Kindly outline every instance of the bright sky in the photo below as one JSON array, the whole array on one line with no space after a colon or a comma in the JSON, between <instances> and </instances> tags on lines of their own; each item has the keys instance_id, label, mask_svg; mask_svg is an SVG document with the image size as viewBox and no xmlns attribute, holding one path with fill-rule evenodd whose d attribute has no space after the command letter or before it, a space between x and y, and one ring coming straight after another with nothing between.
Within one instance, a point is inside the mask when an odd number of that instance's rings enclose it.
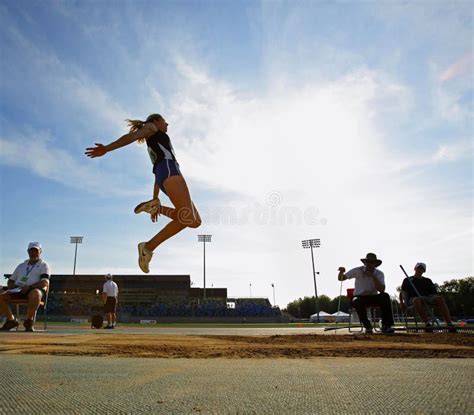
<instances>
[{"instance_id":1,"label":"bright sky","mask_svg":"<svg viewBox=\"0 0 474 415\"><path fill-rule=\"evenodd\" d=\"M151 113L161 113L170 122L169 131L183 173L204 221L202 228L185 230L157 250L150 267L153 274L190 274L195 286L202 286L202 244L196 240L199 233L214 235L206 250L207 286L227 287L229 296L250 296L266 296L273 302L271 283L275 283L276 303L283 307L295 298L314 295L310 252L301 248L302 239L320 238L322 247L315 251L319 294L339 295L338 266L356 267L369 251L380 256L388 290L392 295L403 279L398 264L410 271L417 261L427 262L429 276L436 282L473 275L473 33L473 6L471 1L430 2L214 1L0 1L0 81L1 85L0 146L1 204L0 265L2 273L9 273L25 258L28 241L40 241L53 273L72 273L74 252L69 236L85 236L78 250L77 273L138 273L136 243L150 239L168 220L164 218L154 225L146 215L133 215L133 206L152 196L153 177L146 147L135 144L95 160L84 157L84 150L95 142L107 144L127 132L125 118L144 118Z\"/></svg>"}]
</instances>

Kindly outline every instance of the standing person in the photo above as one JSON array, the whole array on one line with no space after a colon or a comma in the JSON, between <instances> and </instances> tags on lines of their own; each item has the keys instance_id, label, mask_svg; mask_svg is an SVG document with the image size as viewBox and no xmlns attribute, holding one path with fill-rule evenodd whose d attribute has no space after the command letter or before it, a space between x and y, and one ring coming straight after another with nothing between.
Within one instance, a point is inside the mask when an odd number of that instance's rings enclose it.
<instances>
[{"instance_id":1,"label":"standing person","mask_svg":"<svg viewBox=\"0 0 474 415\"><path fill-rule=\"evenodd\" d=\"M106 315L108 325L104 329L114 329L116 322L116 309L118 301L118 285L113 281L113 277L110 273L104 276L106 281L103 286L102 298L104 305L104 312Z\"/></svg>"},{"instance_id":2,"label":"standing person","mask_svg":"<svg viewBox=\"0 0 474 415\"><path fill-rule=\"evenodd\" d=\"M155 180L152 199L136 206L135 213L146 212L150 214L152 222L156 222L159 215L162 214L172 219L163 229L147 242L138 243L139 267L143 272L148 273L150 263L154 250L163 242L187 227L196 228L201 225L201 218L192 200L185 180L180 171L170 139L167 134L168 124L160 114L151 114L145 121L137 120L127 120L130 127L129 132L113 142L107 145L95 143L95 147L87 148L85 154L92 158L103 156L109 152L128 145L136 141L140 143L146 142L150 158L153 165L153 172L155 176ZM168 196L174 208L162 206L158 198L160 189Z\"/></svg>"},{"instance_id":3,"label":"standing person","mask_svg":"<svg viewBox=\"0 0 474 415\"><path fill-rule=\"evenodd\" d=\"M8 318L0 330L8 331L14 328L18 327L19 323L10 310L9 304L12 300L19 299L28 299L26 319L23 324L26 332L33 332L36 313L42 299L46 298L47 293L49 286L50 270L48 264L41 259L42 248L40 242L30 242L27 250L29 259L18 265L11 276L9 278L6 291L0 293L0 312Z\"/></svg>"},{"instance_id":4,"label":"standing person","mask_svg":"<svg viewBox=\"0 0 474 415\"><path fill-rule=\"evenodd\" d=\"M429 320L426 310L426 306L429 305L436 307L439 309L448 327L448 332L457 332L452 322L448 307L443 297L437 294L437 290L431 279L422 276L426 271L426 263L419 262L414 267L415 275L404 279L401 287L400 298L401 307L404 309L412 304L414 305L416 310L425 324L425 332L432 332L433 328Z\"/></svg>"},{"instance_id":5,"label":"standing person","mask_svg":"<svg viewBox=\"0 0 474 415\"><path fill-rule=\"evenodd\" d=\"M394 323L389 295L385 292L384 273L376 268L383 263L374 253L368 253L365 258L360 259L365 266L356 267L346 273L344 267L339 267L338 281L355 278L355 285L354 296L352 303L358 314L359 318L365 329L366 333L373 334L373 329L371 323L367 316L366 306L371 305L376 305L381 307L382 317L382 333L387 334L395 333L393 327Z\"/></svg>"}]
</instances>

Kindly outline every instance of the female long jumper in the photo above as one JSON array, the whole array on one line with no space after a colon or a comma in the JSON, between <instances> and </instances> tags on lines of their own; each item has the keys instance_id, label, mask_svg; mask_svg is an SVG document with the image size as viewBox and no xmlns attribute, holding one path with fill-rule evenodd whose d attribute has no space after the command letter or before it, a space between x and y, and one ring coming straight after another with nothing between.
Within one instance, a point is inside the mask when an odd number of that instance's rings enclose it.
<instances>
[{"instance_id":1,"label":"female long jumper","mask_svg":"<svg viewBox=\"0 0 474 415\"><path fill-rule=\"evenodd\" d=\"M153 167L155 178L153 193L153 199L135 206L135 213L146 212L150 214L152 222L156 222L159 215L162 214L172 219L167 225L150 240L138 244L139 266L144 273L149 273L149 263L152 259L153 251L163 242L187 227L196 228L201 225L201 218L192 200L185 180L180 171L170 139L167 133L168 123L160 114L151 114L145 121L137 120L127 120L130 127L130 131L115 141L107 145L95 143L95 147L87 148L85 154L92 158L103 156L107 153L130 144L136 141L140 143L146 142ZM162 206L158 198L160 189L168 196L175 208Z\"/></svg>"}]
</instances>

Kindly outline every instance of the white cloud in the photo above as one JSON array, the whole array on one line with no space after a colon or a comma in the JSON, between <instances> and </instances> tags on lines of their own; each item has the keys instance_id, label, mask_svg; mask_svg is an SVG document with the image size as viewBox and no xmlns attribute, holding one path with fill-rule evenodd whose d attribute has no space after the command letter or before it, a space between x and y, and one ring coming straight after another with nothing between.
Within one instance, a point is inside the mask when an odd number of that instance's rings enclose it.
<instances>
[{"instance_id":1,"label":"white cloud","mask_svg":"<svg viewBox=\"0 0 474 415\"><path fill-rule=\"evenodd\" d=\"M123 163L142 167L149 160L144 149L134 145L130 146L125 153L117 152L113 157L118 163L111 162L108 158L88 160L83 151L96 142L107 144L126 132L125 119L132 117L114 97L113 91L107 90L85 71L80 62L72 62L62 58L61 50L55 49L32 33L24 31L12 22L5 29L4 34L8 41L8 55L15 59L15 65L2 65L2 72L5 100L19 100L24 106L25 117L19 122L12 119L2 119L0 141L1 149L0 162L7 165L24 168L42 177L76 188L103 194L124 196L149 194L151 185L137 178L142 174L137 168L125 173L122 168ZM35 122L41 123L42 127L35 126Z\"/></svg>"},{"instance_id":2,"label":"white cloud","mask_svg":"<svg viewBox=\"0 0 474 415\"><path fill-rule=\"evenodd\" d=\"M472 52L467 53L454 63L447 68L440 74L439 79L443 82L445 82L460 76L470 73L472 74L472 71L474 55Z\"/></svg>"},{"instance_id":3,"label":"white cloud","mask_svg":"<svg viewBox=\"0 0 474 415\"><path fill-rule=\"evenodd\" d=\"M388 286L391 291L401 282L397 264L406 260L414 262L429 251L432 269L445 266L449 257L456 257L457 263L452 269L463 270L470 269L470 244L456 251L426 248L426 240L437 240L448 229L454 233L462 232L469 217L465 205L457 208L454 201L444 200L430 207L429 203L420 207L418 200L429 200L437 195L415 180L401 183L398 171L389 168L399 161L386 146L383 132L375 121L387 106L374 104L400 100L390 108L394 114L409 108L410 95L405 86L387 80L373 72L359 71L332 82L307 84L302 88L268 88L267 94L256 96L243 95L221 80L215 80L204 71L193 68L189 63L181 66L180 92L170 100L171 134L186 178L192 182L235 195L219 201L222 207L232 207L240 214L255 205L268 207L267 196L276 190L282 201L276 208L290 207L300 211L312 206L319 209L319 218L327 218L327 224L311 225L307 223L281 225L269 222L265 225L256 222L254 217L241 226L205 222L202 229L215 235L212 258L213 273L236 295L246 295L249 281L254 285L254 295L270 293L269 284L274 281L288 299L312 293L309 254L300 248L301 238L322 237L322 248L317 252L321 292L336 296L338 287L334 275L338 265L355 266L368 251L375 251L383 257ZM194 275L200 275L200 263L180 258L179 268L189 267ZM462 150L446 149L438 161L454 158Z\"/></svg>"},{"instance_id":4,"label":"white cloud","mask_svg":"<svg viewBox=\"0 0 474 415\"><path fill-rule=\"evenodd\" d=\"M444 65L432 63L431 66L432 93L435 112L435 116L443 121L460 123L465 122L469 122L472 118L474 111L472 92L474 77L473 79L472 63L473 55L470 51L447 69L441 70Z\"/></svg>"},{"instance_id":5,"label":"white cloud","mask_svg":"<svg viewBox=\"0 0 474 415\"><path fill-rule=\"evenodd\" d=\"M464 140L453 143L441 145L439 147L435 154L431 157L434 162L451 162L461 160L461 159L472 158L472 154L473 146L472 140Z\"/></svg>"},{"instance_id":6,"label":"white cloud","mask_svg":"<svg viewBox=\"0 0 474 415\"><path fill-rule=\"evenodd\" d=\"M427 172L430 168L438 166L442 164L461 161L472 158L473 144L471 139L460 139L456 141L449 140L439 143L437 149L433 151L423 149L406 154L398 155L393 154L391 158L386 162L387 170L392 176L397 174L405 179L410 178L412 179L421 174Z\"/></svg>"},{"instance_id":7,"label":"white cloud","mask_svg":"<svg viewBox=\"0 0 474 415\"><path fill-rule=\"evenodd\" d=\"M61 59L55 50L44 44L28 37L16 25L9 25L5 31L5 35L9 40L8 56L17 59L16 65L2 65L2 77L5 93L9 93L12 99L26 94L31 98L27 103L37 112L50 115L56 124L64 125L68 122L75 127L80 119L83 127L88 128L95 126L100 127L102 131L112 132L116 134L123 130L123 121L128 115L121 105L89 76L83 70L80 64L71 63ZM53 114L47 114L52 110ZM21 70L16 69L20 66Z\"/></svg>"},{"instance_id":8,"label":"white cloud","mask_svg":"<svg viewBox=\"0 0 474 415\"><path fill-rule=\"evenodd\" d=\"M473 115L474 109L471 102L463 103L461 99L465 93L470 93L467 87L463 85L462 86L448 87L441 83L439 86L435 88L433 93L434 97L434 103L436 111L436 115L439 119L443 119L449 122L461 122L465 120L467 121Z\"/></svg>"},{"instance_id":9,"label":"white cloud","mask_svg":"<svg viewBox=\"0 0 474 415\"><path fill-rule=\"evenodd\" d=\"M94 166L94 161L87 159L85 155L74 155L55 144L49 133L30 129L27 134L15 133L14 136L0 137L0 163L11 166L27 169L38 176L76 188L103 194L108 194L118 196L140 195L144 192L134 190L132 185L125 175L118 172L105 172ZM117 183L122 184L117 187Z\"/></svg>"},{"instance_id":10,"label":"white cloud","mask_svg":"<svg viewBox=\"0 0 474 415\"><path fill-rule=\"evenodd\" d=\"M277 301L283 305L292 299L313 293L310 254L301 248L300 239L320 237L323 245L316 253L319 292L336 296L340 288L335 276L338 265L355 266L368 251L375 251L382 259L390 292L402 281L397 265L401 262L408 267L421 259L428 263L436 282L472 271L472 239L470 206L454 198L442 198L435 188L427 188L416 176L419 159L410 160L411 150L402 159L388 147L382 118L394 118L413 109L413 92L402 83L382 73L366 69L363 56L356 49L343 51L331 44L317 44L310 50L307 46L314 39L301 29L301 38L289 36L301 21L293 14L287 25L281 25L281 15L272 20L273 29L264 28L266 46L262 59L266 76L257 91L240 90L233 83L213 77L204 69L189 61L189 55L170 41L166 50L178 50L172 66L159 52L155 30L130 17L130 22L141 42L131 66L147 66L143 78L127 77L145 96L136 93L131 101L136 110L158 104L170 122L170 132L183 172L194 192L198 184L215 197L212 203L201 193L203 214L217 208L232 209L241 217L249 211L248 220L239 225L209 221L199 230L187 230L159 248L152 263L152 273L191 273L193 280L201 284L202 264L196 233L210 232L215 236L208 250L208 286L228 286L230 295L246 296L251 281L254 295L271 295L271 282L277 286ZM149 187L135 186L139 176L151 169L138 149L97 162L77 157L62 144L60 137L36 131L16 131L12 134L1 134L2 163L25 167L24 143L28 141L27 166L37 174L73 187L115 194L138 194L132 189ZM18 32L11 32L11 40L26 59L16 62L16 67L31 69L32 79L49 94L44 99L61 106L65 117L69 114L103 134L123 132L122 120L130 115L110 91L100 86L78 66L65 64L53 51L39 47ZM103 266L103 257L89 256L89 272L138 271L126 265L136 263L135 250L137 225L122 218L121 230L136 226L132 232L124 234L117 252L107 254L107 260L114 256L119 264L113 270ZM446 17L423 19L424 7L415 7L413 32L405 31L403 49L413 41L414 33L423 32L417 43L430 37L461 40L466 35L453 24L443 26L441 36L435 22ZM257 210L302 212L311 207L319 210L316 223L262 222L255 218ZM435 95L437 108L447 119L462 120L466 113L456 104L462 87L446 95L444 84ZM427 152L423 158L432 164L458 161L467 154L465 144L442 144L435 154ZM398 19L384 5L380 12L400 32L400 22L408 15L404 6L394 6ZM198 50L192 36L175 34L181 45ZM110 33L104 26L88 25L87 34ZM160 85L174 84L179 92L170 96ZM278 194L279 203L270 207L268 196ZM433 71L433 78L439 83L439 63ZM114 50L114 35L106 43ZM127 57L128 50L124 47L120 52ZM414 173L408 180L406 170ZM450 21L458 22L458 13ZM120 25L113 28L120 34Z\"/></svg>"}]
</instances>

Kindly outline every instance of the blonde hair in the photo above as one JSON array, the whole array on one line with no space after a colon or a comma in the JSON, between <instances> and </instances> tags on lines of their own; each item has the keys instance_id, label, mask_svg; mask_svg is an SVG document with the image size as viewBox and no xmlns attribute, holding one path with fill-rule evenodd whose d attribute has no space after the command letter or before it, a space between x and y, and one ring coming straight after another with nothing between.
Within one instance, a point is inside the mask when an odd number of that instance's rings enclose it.
<instances>
[{"instance_id":1,"label":"blonde hair","mask_svg":"<svg viewBox=\"0 0 474 415\"><path fill-rule=\"evenodd\" d=\"M151 122L157 119L163 119L163 117L159 114L151 114L151 115L147 117L146 121L126 119L127 123L130 128L129 132L134 133L141 129L147 122ZM139 144L141 144L145 142L145 138L140 138L137 140Z\"/></svg>"}]
</instances>

